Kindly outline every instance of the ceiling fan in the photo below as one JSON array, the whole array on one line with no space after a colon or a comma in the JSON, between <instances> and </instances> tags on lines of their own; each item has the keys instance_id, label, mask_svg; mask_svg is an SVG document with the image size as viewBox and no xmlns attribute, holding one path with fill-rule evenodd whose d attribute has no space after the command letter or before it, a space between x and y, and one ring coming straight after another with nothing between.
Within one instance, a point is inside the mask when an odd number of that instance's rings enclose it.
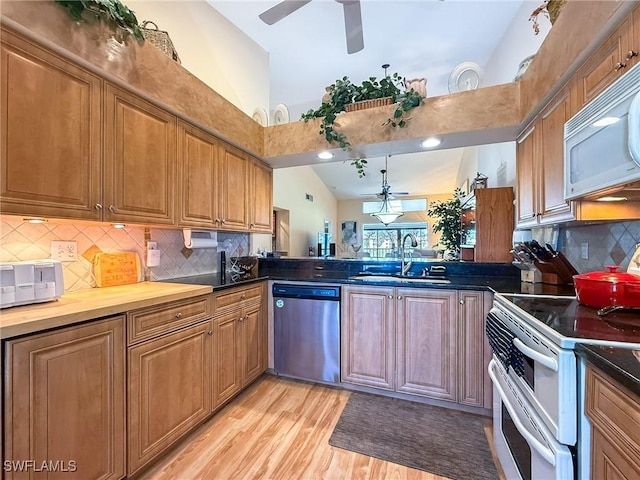
<instances>
[{"instance_id":1,"label":"ceiling fan","mask_svg":"<svg viewBox=\"0 0 640 480\"><path fill-rule=\"evenodd\" d=\"M347 46L347 52L350 54L358 52L364 48L361 13L360 0L334 0L343 5L345 30ZM263 12L258 17L267 24L272 25L309 3L312 0L284 0Z\"/></svg>"}]
</instances>

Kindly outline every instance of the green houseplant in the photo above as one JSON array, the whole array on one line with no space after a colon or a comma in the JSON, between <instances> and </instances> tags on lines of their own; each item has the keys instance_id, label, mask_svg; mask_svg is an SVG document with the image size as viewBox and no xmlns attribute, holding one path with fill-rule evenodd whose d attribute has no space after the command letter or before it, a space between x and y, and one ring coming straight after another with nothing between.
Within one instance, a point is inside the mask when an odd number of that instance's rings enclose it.
<instances>
[{"instance_id":1,"label":"green houseplant","mask_svg":"<svg viewBox=\"0 0 640 480\"><path fill-rule=\"evenodd\" d=\"M85 20L88 14L92 14L97 18L105 18L115 23L119 27L132 35L138 40L144 40L135 13L131 10L119 0L54 0L65 8L73 19L79 22ZM118 41L121 35L113 35Z\"/></svg>"},{"instance_id":2,"label":"green houseplant","mask_svg":"<svg viewBox=\"0 0 640 480\"><path fill-rule=\"evenodd\" d=\"M461 218L462 211L461 204L462 191L456 188L452 199L441 201L436 201L431 204L427 211L428 216L436 218L433 225L433 232L442 232L440 240L438 245L443 247L446 251L445 255L445 259L458 259L460 250L461 236L462 231Z\"/></svg>"},{"instance_id":3,"label":"green houseplant","mask_svg":"<svg viewBox=\"0 0 640 480\"><path fill-rule=\"evenodd\" d=\"M413 89L407 90L404 85L404 79L396 72L379 80L375 77L371 77L358 85L354 84L347 76L337 80L327 88L327 93L320 107L315 110L311 109L300 117L306 122L316 118L322 118L319 133L331 144L335 143L345 151L351 151L351 145L345 134L335 128L340 126L337 120L339 114L346 111L348 105L366 100L390 98L392 103L396 106L392 116L381 125L404 128L410 119L404 115L421 104L423 97ZM365 176L366 159L360 158L351 162L356 168L360 177Z\"/></svg>"}]
</instances>

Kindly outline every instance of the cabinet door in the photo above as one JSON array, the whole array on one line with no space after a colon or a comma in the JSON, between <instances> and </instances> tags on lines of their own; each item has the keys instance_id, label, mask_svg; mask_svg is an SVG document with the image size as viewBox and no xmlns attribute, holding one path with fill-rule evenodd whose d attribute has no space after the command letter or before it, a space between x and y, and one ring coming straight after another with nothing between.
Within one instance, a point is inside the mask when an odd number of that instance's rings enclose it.
<instances>
[{"instance_id":1,"label":"cabinet door","mask_svg":"<svg viewBox=\"0 0 640 480\"><path fill-rule=\"evenodd\" d=\"M457 292L450 290L434 290L402 289L396 289L398 302L397 319L397 391L447 400L456 401L456 380L457 376L456 357L456 323L457 313L456 304Z\"/></svg>"},{"instance_id":2,"label":"cabinet door","mask_svg":"<svg viewBox=\"0 0 640 480\"><path fill-rule=\"evenodd\" d=\"M395 354L395 304L393 288L348 286L342 288L341 355L341 380L344 382L375 387L388 390L394 390Z\"/></svg>"},{"instance_id":3,"label":"cabinet door","mask_svg":"<svg viewBox=\"0 0 640 480\"><path fill-rule=\"evenodd\" d=\"M238 324L243 313L238 309L222 315L214 319L214 335L213 388L213 405L214 409L222 404L239 392L242 387L242 349L241 330Z\"/></svg>"},{"instance_id":4,"label":"cabinet door","mask_svg":"<svg viewBox=\"0 0 640 480\"><path fill-rule=\"evenodd\" d=\"M178 178L179 194L178 221L179 225L198 226L213 228L218 226L216 222L218 185L217 187L217 163L219 148L219 142L215 137L180 121L178 139Z\"/></svg>"},{"instance_id":5,"label":"cabinet door","mask_svg":"<svg viewBox=\"0 0 640 480\"><path fill-rule=\"evenodd\" d=\"M518 227L529 227L537 224L536 206L536 190L537 186L534 166L538 148L537 139L536 125L531 125L517 140L516 160L517 180L517 190L516 194L517 204L517 221Z\"/></svg>"},{"instance_id":6,"label":"cabinet door","mask_svg":"<svg viewBox=\"0 0 640 480\"><path fill-rule=\"evenodd\" d=\"M256 232L272 233L272 219L273 215L272 206L272 169L268 166L254 159L251 168L251 217L250 230Z\"/></svg>"},{"instance_id":7,"label":"cabinet door","mask_svg":"<svg viewBox=\"0 0 640 480\"><path fill-rule=\"evenodd\" d=\"M105 129L105 221L127 221L158 224L174 224L174 188L176 163L176 119L169 113L139 98L108 84L106 90Z\"/></svg>"},{"instance_id":8,"label":"cabinet door","mask_svg":"<svg viewBox=\"0 0 640 480\"><path fill-rule=\"evenodd\" d=\"M220 150L220 165L221 169L219 179L221 186L219 197L220 206L221 229L228 230L247 230L249 225L249 193L248 189L249 183L249 159L243 152L223 143Z\"/></svg>"},{"instance_id":9,"label":"cabinet door","mask_svg":"<svg viewBox=\"0 0 640 480\"><path fill-rule=\"evenodd\" d=\"M634 65L640 62L640 4L633 9L631 17L632 19L632 29L633 33L631 43L631 47L627 54L624 58L630 59L631 63L629 67Z\"/></svg>"},{"instance_id":10,"label":"cabinet door","mask_svg":"<svg viewBox=\"0 0 640 480\"><path fill-rule=\"evenodd\" d=\"M631 65L626 58L627 53L632 49L631 40L631 20L628 16L620 25L582 65L576 72L577 90L576 108L580 109L592 100L608 86L628 70Z\"/></svg>"},{"instance_id":11,"label":"cabinet door","mask_svg":"<svg viewBox=\"0 0 640 480\"><path fill-rule=\"evenodd\" d=\"M101 93L102 83L99 78L56 56L46 52L3 29L0 70L1 74L1 103L0 213L11 214L34 215L101 220L101 176Z\"/></svg>"},{"instance_id":12,"label":"cabinet door","mask_svg":"<svg viewBox=\"0 0 640 480\"><path fill-rule=\"evenodd\" d=\"M17 461L34 460L39 464L43 461L62 461L61 467L71 468L70 461L75 462L76 470L59 475L70 479L119 479L125 476L125 371L124 316L119 316L79 326L9 341L6 345L6 355L4 395L5 418L4 433L4 459ZM5 471L5 478L34 478L28 471L22 473Z\"/></svg>"},{"instance_id":13,"label":"cabinet door","mask_svg":"<svg viewBox=\"0 0 640 480\"><path fill-rule=\"evenodd\" d=\"M210 320L173 333L129 348L128 365L128 453L128 474L132 475L210 414L211 410L211 353L212 323Z\"/></svg>"},{"instance_id":14,"label":"cabinet door","mask_svg":"<svg viewBox=\"0 0 640 480\"><path fill-rule=\"evenodd\" d=\"M632 480L640 478L640 464L638 464L637 459L633 459L620 448L615 441L611 440L608 434L597 428L592 428L591 461L591 478L601 480Z\"/></svg>"},{"instance_id":15,"label":"cabinet door","mask_svg":"<svg viewBox=\"0 0 640 480\"><path fill-rule=\"evenodd\" d=\"M540 224L545 224L562 221L575 220L575 204L564 200L564 124L571 116L570 88L566 87L558 94L540 114L539 127L541 140L540 144L539 171L536 177L541 179L538 208L540 215Z\"/></svg>"},{"instance_id":16,"label":"cabinet door","mask_svg":"<svg viewBox=\"0 0 640 480\"><path fill-rule=\"evenodd\" d=\"M465 405L484 407L485 389L485 380L488 364L485 360L484 350L485 336L485 325L483 292L459 291L458 320L458 377L459 381L458 402Z\"/></svg>"},{"instance_id":17,"label":"cabinet door","mask_svg":"<svg viewBox=\"0 0 640 480\"><path fill-rule=\"evenodd\" d=\"M264 372L264 337L263 333L264 327L264 317L262 314L262 306L258 304L244 309L241 321L242 355L242 385L245 386Z\"/></svg>"}]
</instances>

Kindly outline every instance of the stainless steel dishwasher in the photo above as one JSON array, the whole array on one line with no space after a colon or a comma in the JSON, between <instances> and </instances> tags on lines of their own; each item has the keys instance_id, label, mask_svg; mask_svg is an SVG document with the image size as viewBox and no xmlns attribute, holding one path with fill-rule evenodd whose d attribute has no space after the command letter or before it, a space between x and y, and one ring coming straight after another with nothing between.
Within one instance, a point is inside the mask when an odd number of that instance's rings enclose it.
<instances>
[{"instance_id":1,"label":"stainless steel dishwasher","mask_svg":"<svg viewBox=\"0 0 640 480\"><path fill-rule=\"evenodd\" d=\"M328 383L340 383L340 286L279 284L275 283L272 288L274 307L274 369L277 374L290 377Z\"/></svg>"}]
</instances>

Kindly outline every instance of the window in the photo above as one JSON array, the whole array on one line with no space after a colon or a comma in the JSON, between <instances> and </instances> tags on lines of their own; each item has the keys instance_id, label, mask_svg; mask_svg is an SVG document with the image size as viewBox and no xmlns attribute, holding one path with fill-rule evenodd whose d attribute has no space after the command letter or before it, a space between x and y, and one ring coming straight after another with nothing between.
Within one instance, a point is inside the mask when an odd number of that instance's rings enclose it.
<instances>
[{"instance_id":1,"label":"window","mask_svg":"<svg viewBox=\"0 0 640 480\"><path fill-rule=\"evenodd\" d=\"M398 258L400 246L403 236L407 233L412 233L416 238L418 242L416 249L428 249L428 232L427 223L423 222L421 223L397 223L386 226L379 224L365 224L363 228L363 244L362 251L368 253L371 258ZM410 241L407 239L406 248L406 252L413 254L414 249L410 245Z\"/></svg>"}]
</instances>

